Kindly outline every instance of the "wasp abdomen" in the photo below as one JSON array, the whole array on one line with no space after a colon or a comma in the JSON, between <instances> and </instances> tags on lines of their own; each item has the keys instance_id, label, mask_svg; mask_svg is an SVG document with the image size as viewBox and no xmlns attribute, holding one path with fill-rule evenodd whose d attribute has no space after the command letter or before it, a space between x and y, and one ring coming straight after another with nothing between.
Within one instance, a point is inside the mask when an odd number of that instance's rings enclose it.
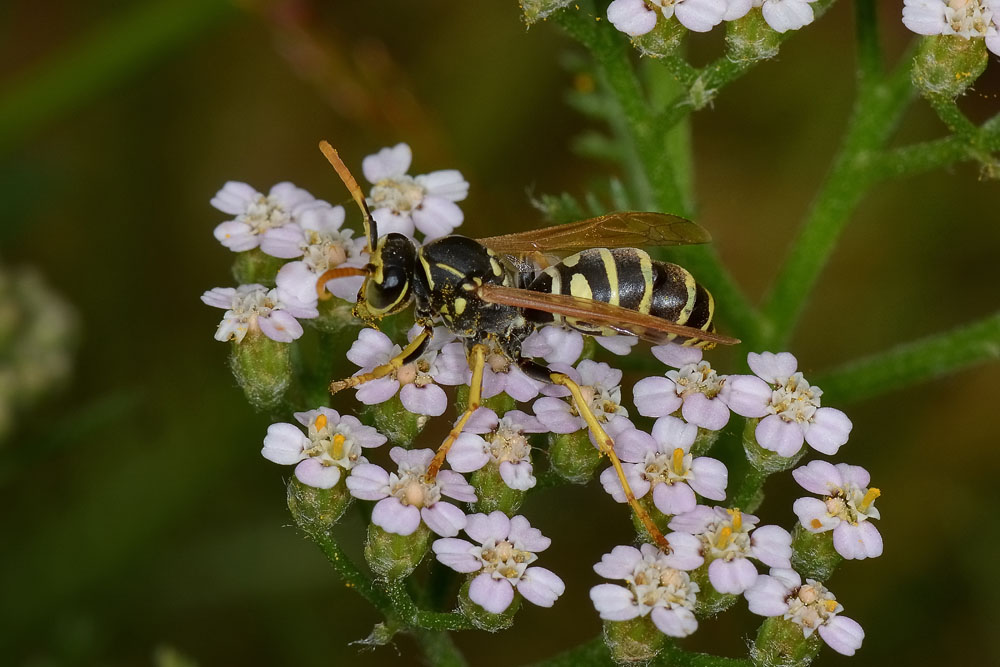
<instances>
[{"instance_id":1,"label":"wasp abdomen","mask_svg":"<svg viewBox=\"0 0 1000 667\"><path fill-rule=\"evenodd\" d=\"M710 293L696 282L687 270L675 264L653 260L644 250L633 248L597 248L586 250L567 257L560 263L548 267L527 286L529 290L567 295L611 304L705 331L713 331L714 302ZM616 335L614 328L593 325L575 318L537 311L533 311L530 318L537 322L560 322L590 335Z\"/></svg>"}]
</instances>

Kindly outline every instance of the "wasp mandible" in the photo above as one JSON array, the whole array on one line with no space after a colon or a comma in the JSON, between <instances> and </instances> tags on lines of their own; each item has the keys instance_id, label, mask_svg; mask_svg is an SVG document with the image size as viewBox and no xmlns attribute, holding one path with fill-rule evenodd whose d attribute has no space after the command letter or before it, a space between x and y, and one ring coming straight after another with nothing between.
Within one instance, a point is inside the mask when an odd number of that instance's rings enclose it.
<instances>
[{"instance_id":1,"label":"wasp mandible","mask_svg":"<svg viewBox=\"0 0 1000 667\"><path fill-rule=\"evenodd\" d=\"M589 335L631 335L659 344L676 341L684 345L709 348L719 344L734 344L740 341L714 332L714 298L688 271L674 264L655 260L639 247L709 243L709 233L691 221L664 213L624 212L533 231L479 239L449 234L418 247L412 239L395 232L380 237L362 191L334 148L324 141L319 146L362 211L370 261L364 268L331 269L316 282L321 297L329 280L350 275L365 275L353 314L372 327L381 318L415 305L415 321L423 330L391 361L370 371L330 384L331 393L385 376L418 358L429 344L434 324L443 325L465 341L472 377L467 407L435 454L427 473L432 479L443 464L448 451L480 404L485 363L490 350L497 349L536 381L565 386L603 454L610 458L633 510L656 541L665 548L668 543L632 492L610 438L589 406L579 385L568 376L521 355L521 343L536 329L551 324L563 325Z\"/></svg>"}]
</instances>

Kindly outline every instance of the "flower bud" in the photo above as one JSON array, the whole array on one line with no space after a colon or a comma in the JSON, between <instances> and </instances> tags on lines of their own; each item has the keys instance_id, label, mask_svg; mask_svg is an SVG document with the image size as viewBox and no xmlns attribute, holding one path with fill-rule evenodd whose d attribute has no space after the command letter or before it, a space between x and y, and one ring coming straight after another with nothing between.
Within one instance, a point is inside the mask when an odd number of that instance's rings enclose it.
<instances>
[{"instance_id":1,"label":"flower bud","mask_svg":"<svg viewBox=\"0 0 1000 667\"><path fill-rule=\"evenodd\" d=\"M318 317L305 321L318 330L328 333L336 333L348 329L352 330L351 336L355 336L356 332L352 331L362 327L363 323L353 316L353 304L336 297L332 297L319 301L317 307L319 313Z\"/></svg>"},{"instance_id":2,"label":"flower bud","mask_svg":"<svg viewBox=\"0 0 1000 667\"><path fill-rule=\"evenodd\" d=\"M371 650L377 647L387 645L393 641L395 635L399 633L399 627L393 624L381 623L377 623L373 628L369 636L362 640L351 642L352 645L360 645L368 648L366 650Z\"/></svg>"},{"instance_id":3,"label":"flower bud","mask_svg":"<svg viewBox=\"0 0 1000 667\"><path fill-rule=\"evenodd\" d=\"M704 456L709 452L718 439L721 432L717 430L713 430L699 427L696 438L690 449L690 453L695 457ZM675 413L677 417L681 417L681 415Z\"/></svg>"},{"instance_id":4,"label":"flower bud","mask_svg":"<svg viewBox=\"0 0 1000 667\"><path fill-rule=\"evenodd\" d=\"M682 43L688 31L678 20L658 20L652 31L632 38L632 42L642 55L654 58L660 58L675 53Z\"/></svg>"},{"instance_id":5,"label":"flower bud","mask_svg":"<svg viewBox=\"0 0 1000 667\"><path fill-rule=\"evenodd\" d=\"M369 524L367 540L364 551L365 557L373 572L388 579L398 579L408 576L419 564L428 550L432 532L421 522L416 530L411 534L406 536L389 533L374 524Z\"/></svg>"},{"instance_id":6,"label":"flower bud","mask_svg":"<svg viewBox=\"0 0 1000 667\"><path fill-rule=\"evenodd\" d=\"M475 511L488 514L498 509L508 515L512 515L521 506L526 492L508 487L500 475L498 462L491 460L482 468L472 473L470 477L470 483L475 487L478 500L474 505Z\"/></svg>"},{"instance_id":7,"label":"flower bud","mask_svg":"<svg viewBox=\"0 0 1000 667\"><path fill-rule=\"evenodd\" d=\"M819 652L822 643L817 632L806 638L800 626L781 617L772 617L764 620L760 627L756 641L751 650L751 659L757 667L803 667L809 664Z\"/></svg>"},{"instance_id":8,"label":"flower bud","mask_svg":"<svg viewBox=\"0 0 1000 667\"><path fill-rule=\"evenodd\" d=\"M513 624L514 617L521 605L522 597L515 591L513 600L507 609L498 614L491 613L469 598L469 591L472 580L478 575L474 573L466 579L461 588L458 596L459 610L476 628L490 632L496 632L510 628Z\"/></svg>"},{"instance_id":9,"label":"flower bud","mask_svg":"<svg viewBox=\"0 0 1000 667\"><path fill-rule=\"evenodd\" d=\"M342 475L340 481L331 489L321 489L305 485L293 476L287 487L287 503L292 515L300 529L311 537L328 533L342 516L352 501L352 497L348 491L345 483L346 475Z\"/></svg>"},{"instance_id":10,"label":"flower bud","mask_svg":"<svg viewBox=\"0 0 1000 667\"><path fill-rule=\"evenodd\" d=\"M504 392L480 401L480 407L489 408L501 416L516 407L516 401ZM468 385L458 385L455 396L455 405L456 411L459 416L464 412L468 403L469 391Z\"/></svg>"},{"instance_id":11,"label":"flower bud","mask_svg":"<svg viewBox=\"0 0 1000 667\"><path fill-rule=\"evenodd\" d=\"M411 447L415 439L421 432L430 418L425 415L420 415L407 411L397 395L377 405L368 406L365 411L366 422L372 422L379 432L386 436L391 444L407 448Z\"/></svg>"},{"instance_id":12,"label":"flower bud","mask_svg":"<svg viewBox=\"0 0 1000 667\"><path fill-rule=\"evenodd\" d=\"M529 26L537 22L546 18L557 11L564 8L570 4L571 0L520 0L520 6L526 22Z\"/></svg>"},{"instance_id":13,"label":"flower bud","mask_svg":"<svg viewBox=\"0 0 1000 667\"><path fill-rule=\"evenodd\" d=\"M549 449L550 465L555 472L568 481L575 484L584 484L589 481L601 460L601 454L590 441L587 428L568 434L549 434Z\"/></svg>"},{"instance_id":14,"label":"flower bud","mask_svg":"<svg viewBox=\"0 0 1000 667\"><path fill-rule=\"evenodd\" d=\"M726 41L729 60L736 62L755 62L772 58L778 54L780 42L780 34L770 27L765 20L761 11L753 9L744 16L736 20L726 22Z\"/></svg>"},{"instance_id":15,"label":"flower bud","mask_svg":"<svg viewBox=\"0 0 1000 667\"><path fill-rule=\"evenodd\" d=\"M250 250L237 253L232 268L233 276L238 284L260 284L268 286L273 286L278 271L288 260L269 256L258 248L254 248Z\"/></svg>"},{"instance_id":16,"label":"flower bud","mask_svg":"<svg viewBox=\"0 0 1000 667\"><path fill-rule=\"evenodd\" d=\"M936 95L954 98L964 93L984 71L988 62L988 57L984 39L969 39L956 35L935 35L922 38L911 71L911 77L914 84L925 96Z\"/></svg>"},{"instance_id":17,"label":"flower bud","mask_svg":"<svg viewBox=\"0 0 1000 667\"><path fill-rule=\"evenodd\" d=\"M739 599L737 595L718 592L711 583L708 573L709 561L688 573L692 581L698 584L699 589L694 611L700 617L711 617L731 607Z\"/></svg>"},{"instance_id":18,"label":"flower bud","mask_svg":"<svg viewBox=\"0 0 1000 667\"><path fill-rule=\"evenodd\" d=\"M257 410L270 410L279 405L291 381L290 344L272 340L258 330L251 330L241 342L233 342L230 357L230 367L237 381L243 389L248 400Z\"/></svg>"},{"instance_id":19,"label":"flower bud","mask_svg":"<svg viewBox=\"0 0 1000 667\"><path fill-rule=\"evenodd\" d=\"M655 626L649 614L625 621L604 621L603 626L603 633L604 641L609 650L612 659L617 664L645 663L655 658L660 651L667 637Z\"/></svg>"},{"instance_id":20,"label":"flower bud","mask_svg":"<svg viewBox=\"0 0 1000 667\"><path fill-rule=\"evenodd\" d=\"M808 448L803 447L794 455L790 457L784 457L761 446L756 439L756 429L760 420L756 418L748 418L746 422L742 438L743 446L747 459L755 469L768 475L789 469L798 463Z\"/></svg>"},{"instance_id":21,"label":"flower bud","mask_svg":"<svg viewBox=\"0 0 1000 667\"><path fill-rule=\"evenodd\" d=\"M793 550L792 561L793 568L804 577L822 581L827 580L838 565L842 562L843 558L836 550L833 543L833 531L827 531L820 533L813 533L807 530L799 523L794 527L792 546Z\"/></svg>"},{"instance_id":22,"label":"flower bud","mask_svg":"<svg viewBox=\"0 0 1000 667\"><path fill-rule=\"evenodd\" d=\"M672 517L661 512L655 505L652 499L652 494L647 494L637 501L645 510L662 534L670 532L668 525ZM632 522L640 541L648 543L656 543L654 536L650 535L646 528L635 512L631 512Z\"/></svg>"}]
</instances>

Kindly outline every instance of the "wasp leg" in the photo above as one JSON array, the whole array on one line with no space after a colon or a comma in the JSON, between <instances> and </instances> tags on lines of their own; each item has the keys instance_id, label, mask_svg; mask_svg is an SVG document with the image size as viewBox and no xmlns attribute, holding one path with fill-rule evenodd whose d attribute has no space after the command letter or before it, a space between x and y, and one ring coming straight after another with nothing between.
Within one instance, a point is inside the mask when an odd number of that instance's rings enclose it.
<instances>
[{"instance_id":1,"label":"wasp leg","mask_svg":"<svg viewBox=\"0 0 1000 667\"><path fill-rule=\"evenodd\" d=\"M627 480L621 463L614 449L614 442L607 434L596 418L582 394L580 386L568 376L562 373L549 371L549 382L566 387L570 392L578 412L583 417L601 452L609 458L618 476L628 502L647 531L661 548L670 548L667 540L656 526L646 510L639 504Z\"/></svg>"},{"instance_id":2,"label":"wasp leg","mask_svg":"<svg viewBox=\"0 0 1000 667\"><path fill-rule=\"evenodd\" d=\"M404 365L417 359L424 351L431 338L433 331L431 327L427 326L401 352L385 364L376 367L370 372L356 375L345 379L332 382L329 387L330 394L334 394L342 390L360 385L365 383L388 375Z\"/></svg>"},{"instance_id":3,"label":"wasp leg","mask_svg":"<svg viewBox=\"0 0 1000 667\"><path fill-rule=\"evenodd\" d=\"M428 479L434 479L444 462L446 454L462 432L466 424L476 410L480 407L487 346L477 343L470 350L469 359L472 375L469 396L465 411L456 423L443 443L438 449L433 460L429 465L427 475Z\"/></svg>"}]
</instances>

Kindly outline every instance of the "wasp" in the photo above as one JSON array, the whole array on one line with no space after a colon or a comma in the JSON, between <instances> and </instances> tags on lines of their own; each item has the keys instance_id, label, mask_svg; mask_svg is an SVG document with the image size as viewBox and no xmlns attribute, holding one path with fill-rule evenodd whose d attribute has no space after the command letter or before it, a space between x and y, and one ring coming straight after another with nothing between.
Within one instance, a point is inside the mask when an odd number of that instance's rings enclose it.
<instances>
[{"instance_id":1,"label":"wasp","mask_svg":"<svg viewBox=\"0 0 1000 667\"><path fill-rule=\"evenodd\" d=\"M487 357L497 351L534 379L565 387L602 453L610 458L632 508L654 539L664 547L668 544L630 488L610 438L591 409L579 385L566 375L521 355L521 343L538 328L555 323L591 335L632 335L659 345L672 341L702 348L739 343L736 339L716 333L714 325L715 304L712 295L681 266L652 259L640 246L666 246L708 243L709 233L691 221L665 213L623 212L537 230L478 239L449 234L418 247L413 240L397 232L380 236L362 191L334 148L324 141L319 146L362 211L370 261L364 268L345 267L328 271L316 282L321 296L329 279L352 275L365 276L353 314L372 327L382 318L413 306L420 333L395 358L371 371L331 383L332 393L382 377L419 358L431 340L434 324L443 325L465 341L472 377L467 407L437 451L427 473L432 479L444 462L445 455L481 402L482 380Z\"/></svg>"}]
</instances>

